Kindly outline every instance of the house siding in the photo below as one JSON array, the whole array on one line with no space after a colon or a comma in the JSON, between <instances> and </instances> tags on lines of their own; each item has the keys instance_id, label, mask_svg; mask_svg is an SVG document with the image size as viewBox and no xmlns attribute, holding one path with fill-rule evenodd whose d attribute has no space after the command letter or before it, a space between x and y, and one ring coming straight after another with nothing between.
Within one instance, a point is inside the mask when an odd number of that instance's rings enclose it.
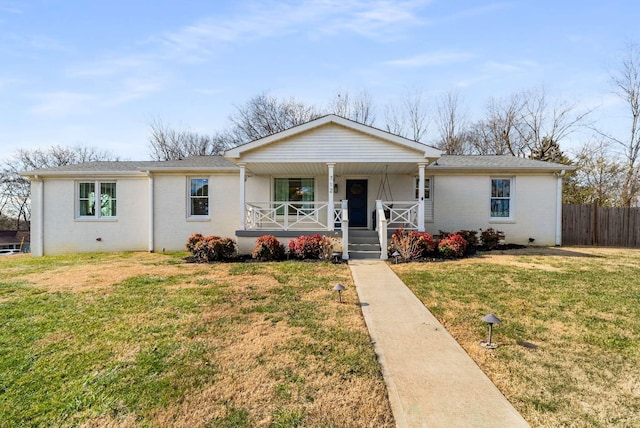
<instances>
[{"instance_id":1,"label":"house siding","mask_svg":"<svg viewBox=\"0 0 640 428\"><path fill-rule=\"evenodd\" d=\"M372 136L342 127L335 124L328 124L299 135L267 145L243 154L242 162L353 162L379 162L381 159L388 162L425 162L424 153L381 140Z\"/></svg>"},{"instance_id":2,"label":"house siding","mask_svg":"<svg viewBox=\"0 0 640 428\"><path fill-rule=\"evenodd\" d=\"M154 175L154 251L186 251L185 245L189 236L195 233L200 233L204 235L216 235L224 237L233 237L239 225L239 174L217 174L195 173L188 175ZM187 211L188 182L191 177L209 177L209 217L205 219L189 219Z\"/></svg>"},{"instance_id":3,"label":"house siding","mask_svg":"<svg viewBox=\"0 0 640 428\"><path fill-rule=\"evenodd\" d=\"M535 245L555 245L557 178L550 173L546 175L485 174L467 175L437 175L434 180L434 221L426 224L426 230L433 234L438 234L440 230L451 232L463 229L468 230L477 230L491 228L503 231L507 242L525 245L529 243L529 238L535 238ZM491 221L490 216L490 185L492 177L514 177L514 193L512 197L513 217L511 221Z\"/></svg>"},{"instance_id":4,"label":"house siding","mask_svg":"<svg viewBox=\"0 0 640 428\"><path fill-rule=\"evenodd\" d=\"M117 182L117 218L89 220L76 218L76 180L71 178L47 179L43 181L45 187L44 201L39 200L37 188L34 193L33 208L39 213L43 201L43 219L38 218L33 226L34 234L32 250L35 255L47 255L82 252L123 251L147 250L148 210L148 183L146 178L102 177L98 179L91 177L80 181L89 181L93 180ZM41 229L39 221L43 221ZM43 183L33 182L39 185Z\"/></svg>"}]
</instances>

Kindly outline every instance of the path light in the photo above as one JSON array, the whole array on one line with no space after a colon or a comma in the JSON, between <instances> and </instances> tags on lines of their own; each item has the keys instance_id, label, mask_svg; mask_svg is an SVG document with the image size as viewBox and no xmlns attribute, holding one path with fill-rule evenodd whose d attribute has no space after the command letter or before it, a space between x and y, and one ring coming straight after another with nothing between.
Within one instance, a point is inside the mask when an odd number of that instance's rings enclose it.
<instances>
[{"instance_id":1,"label":"path light","mask_svg":"<svg viewBox=\"0 0 640 428\"><path fill-rule=\"evenodd\" d=\"M341 291L345 290L345 287L341 284L339 283L333 287L333 290L338 292L339 298L339 302L342 303L341 295Z\"/></svg>"},{"instance_id":2,"label":"path light","mask_svg":"<svg viewBox=\"0 0 640 428\"><path fill-rule=\"evenodd\" d=\"M493 324L498 324L502 321L493 314L491 313L482 318L482 321L488 323L489 327L489 333L488 342L481 342L481 346L482 346L488 349L494 349L498 347L498 343L492 343L492 328Z\"/></svg>"},{"instance_id":3,"label":"path light","mask_svg":"<svg viewBox=\"0 0 640 428\"><path fill-rule=\"evenodd\" d=\"M334 251L332 254L332 261L334 264L338 264L340 261L341 253L337 251Z\"/></svg>"},{"instance_id":4,"label":"path light","mask_svg":"<svg viewBox=\"0 0 640 428\"><path fill-rule=\"evenodd\" d=\"M398 262L398 258L400 255L400 254L397 250L393 252L392 255L395 259L395 264L399 263Z\"/></svg>"}]
</instances>

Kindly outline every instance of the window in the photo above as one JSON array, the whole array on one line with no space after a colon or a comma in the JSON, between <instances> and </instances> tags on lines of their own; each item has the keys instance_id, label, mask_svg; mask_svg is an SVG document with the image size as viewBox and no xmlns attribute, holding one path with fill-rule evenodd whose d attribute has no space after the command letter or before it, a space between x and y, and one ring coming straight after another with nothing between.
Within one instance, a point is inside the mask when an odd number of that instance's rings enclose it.
<instances>
[{"instance_id":1,"label":"window","mask_svg":"<svg viewBox=\"0 0 640 428\"><path fill-rule=\"evenodd\" d=\"M109 217L116 217L117 213L117 203L116 182L80 182L78 185L78 211L79 217L90 217L94 218Z\"/></svg>"},{"instance_id":2,"label":"window","mask_svg":"<svg viewBox=\"0 0 640 428\"><path fill-rule=\"evenodd\" d=\"M431 189L431 178L424 177L424 197L425 201L430 199ZM415 182L415 199L418 200L419 198L419 177L415 177L414 184Z\"/></svg>"},{"instance_id":3,"label":"window","mask_svg":"<svg viewBox=\"0 0 640 428\"><path fill-rule=\"evenodd\" d=\"M208 182L208 178L190 178L189 209L189 216L209 216L209 201Z\"/></svg>"},{"instance_id":4,"label":"window","mask_svg":"<svg viewBox=\"0 0 640 428\"><path fill-rule=\"evenodd\" d=\"M314 189L314 178L274 178L274 189L275 201L282 202L312 202L315 200ZM289 207L289 214L295 214L295 207ZM278 215L283 215L285 211L281 207L277 212ZM298 206L304 208L305 203Z\"/></svg>"},{"instance_id":5,"label":"window","mask_svg":"<svg viewBox=\"0 0 640 428\"><path fill-rule=\"evenodd\" d=\"M512 187L512 180L509 178L496 178L491 180L491 218L510 218L512 213L511 199Z\"/></svg>"}]
</instances>

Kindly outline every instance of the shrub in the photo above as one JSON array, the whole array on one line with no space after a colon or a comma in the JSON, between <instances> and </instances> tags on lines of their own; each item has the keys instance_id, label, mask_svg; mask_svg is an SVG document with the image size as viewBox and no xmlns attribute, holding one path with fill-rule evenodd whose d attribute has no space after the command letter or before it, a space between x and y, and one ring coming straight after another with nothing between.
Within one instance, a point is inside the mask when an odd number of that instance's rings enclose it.
<instances>
[{"instance_id":1,"label":"shrub","mask_svg":"<svg viewBox=\"0 0 640 428\"><path fill-rule=\"evenodd\" d=\"M453 234L441 240L438 245L438 250L440 254L444 257L449 258L460 258L464 256L467 246L467 241L463 237L458 234Z\"/></svg>"},{"instance_id":2,"label":"shrub","mask_svg":"<svg viewBox=\"0 0 640 428\"><path fill-rule=\"evenodd\" d=\"M195 233L189 237L186 246L188 251L192 253L193 253L195 247L197 243L199 243L204 238L202 234L198 233Z\"/></svg>"},{"instance_id":3,"label":"shrub","mask_svg":"<svg viewBox=\"0 0 640 428\"><path fill-rule=\"evenodd\" d=\"M444 239L447 238L453 234L453 233L447 231L439 230L439 235L438 235L440 239Z\"/></svg>"},{"instance_id":4,"label":"shrub","mask_svg":"<svg viewBox=\"0 0 640 428\"><path fill-rule=\"evenodd\" d=\"M480 243L478 236L478 232L475 230L461 230L455 233L459 235L467 242L467 246L465 251L465 255L470 255L475 254L476 250Z\"/></svg>"},{"instance_id":5,"label":"shrub","mask_svg":"<svg viewBox=\"0 0 640 428\"><path fill-rule=\"evenodd\" d=\"M194 234L187 240L187 248L191 253L196 261L200 262L223 261L231 259L236 254L236 243L230 238L222 238L218 236L209 236L205 237L200 234Z\"/></svg>"},{"instance_id":6,"label":"shrub","mask_svg":"<svg viewBox=\"0 0 640 428\"><path fill-rule=\"evenodd\" d=\"M435 243L432 236L428 233L424 232L411 231L407 231L402 228L398 228L393 232L391 239L391 244L388 249L389 256L397 250L401 258L405 261L417 258L422 256L426 256L435 249Z\"/></svg>"},{"instance_id":7,"label":"shrub","mask_svg":"<svg viewBox=\"0 0 640 428\"><path fill-rule=\"evenodd\" d=\"M280 260L284 258L285 252L284 245L280 243L276 237L271 235L265 235L258 238L256 242L256 246L251 254L253 258L271 261L272 260Z\"/></svg>"},{"instance_id":8,"label":"shrub","mask_svg":"<svg viewBox=\"0 0 640 428\"><path fill-rule=\"evenodd\" d=\"M288 247L291 254L295 257L301 259L322 259L327 260L331 258L333 248L331 240L324 236L317 234L313 235L304 235L294 239L289 242Z\"/></svg>"},{"instance_id":9,"label":"shrub","mask_svg":"<svg viewBox=\"0 0 640 428\"><path fill-rule=\"evenodd\" d=\"M483 246L488 250L492 250L497 247L503 235L503 232L494 230L493 228L489 228L481 231L481 238Z\"/></svg>"},{"instance_id":10,"label":"shrub","mask_svg":"<svg viewBox=\"0 0 640 428\"><path fill-rule=\"evenodd\" d=\"M477 247L480 243L478 236L478 231L474 230L461 230L455 233L459 235L467 242L467 243L469 247L474 246L472 247Z\"/></svg>"}]
</instances>

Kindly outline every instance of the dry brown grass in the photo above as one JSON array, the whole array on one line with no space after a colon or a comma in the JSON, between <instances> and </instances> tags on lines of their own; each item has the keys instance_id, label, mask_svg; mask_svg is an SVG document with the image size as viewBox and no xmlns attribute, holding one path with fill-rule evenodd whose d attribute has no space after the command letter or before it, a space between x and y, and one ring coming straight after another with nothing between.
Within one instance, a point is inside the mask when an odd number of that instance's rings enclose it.
<instances>
[{"instance_id":1,"label":"dry brown grass","mask_svg":"<svg viewBox=\"0 0 640 428\"><path fill-rule=\"evenodd\" d=\"M625 427L640 426L640 282L640 250L615 248L569 247L565 248L531 248L483 254L464 260L439 263L392 265L394 269L444 325L505 395L534 427L592 426L597 427L621 426ZM494 328L494 339L501 345L496 351L488 351L478 345L481 340L486 340L487 328L479 319L488 312L495 312L504 322Z\"/></svg>"},{"instance_id":2,"label":"dry brown grass","mask_svg":"<svg viewBox=\"0 0 640 428\"><path fill-rule=\"evenodd\" d=\"M190 388L179 399L147 411L96 410L91 417L91 409L71 418L72 425L133 427L142 425L188 427L235 426L234 416L239 415L238 426L311 426L392 427L394 423L384 384L357 301L357 296L347 266L322 263L286 264L178 264L175 257L159 254L136 253L127 255L104 255L79 263L50 264L46 269L10 265L14 278L48 294L75 296L89 303L114 296L127 280L139 277L172 278L163 287L166 299L216 290L215 298L204 294L196 308L181 313L176 321L174 342L181 348L199 344L212 351L205 363L215 367L215 374L199 386ZM113 343L113 364L132 365L149 344L141 340ZM151 326L173 309L168 306L149 312L137 312L119 318L120 325ZM49 334L33 344L39 348L73 342L75 333L59 331ZM331 285L342 282L348 288L343 294L344 305L337 303ZM331 340L334 329L343 339Z\"/></svg>"}]
</instances>

